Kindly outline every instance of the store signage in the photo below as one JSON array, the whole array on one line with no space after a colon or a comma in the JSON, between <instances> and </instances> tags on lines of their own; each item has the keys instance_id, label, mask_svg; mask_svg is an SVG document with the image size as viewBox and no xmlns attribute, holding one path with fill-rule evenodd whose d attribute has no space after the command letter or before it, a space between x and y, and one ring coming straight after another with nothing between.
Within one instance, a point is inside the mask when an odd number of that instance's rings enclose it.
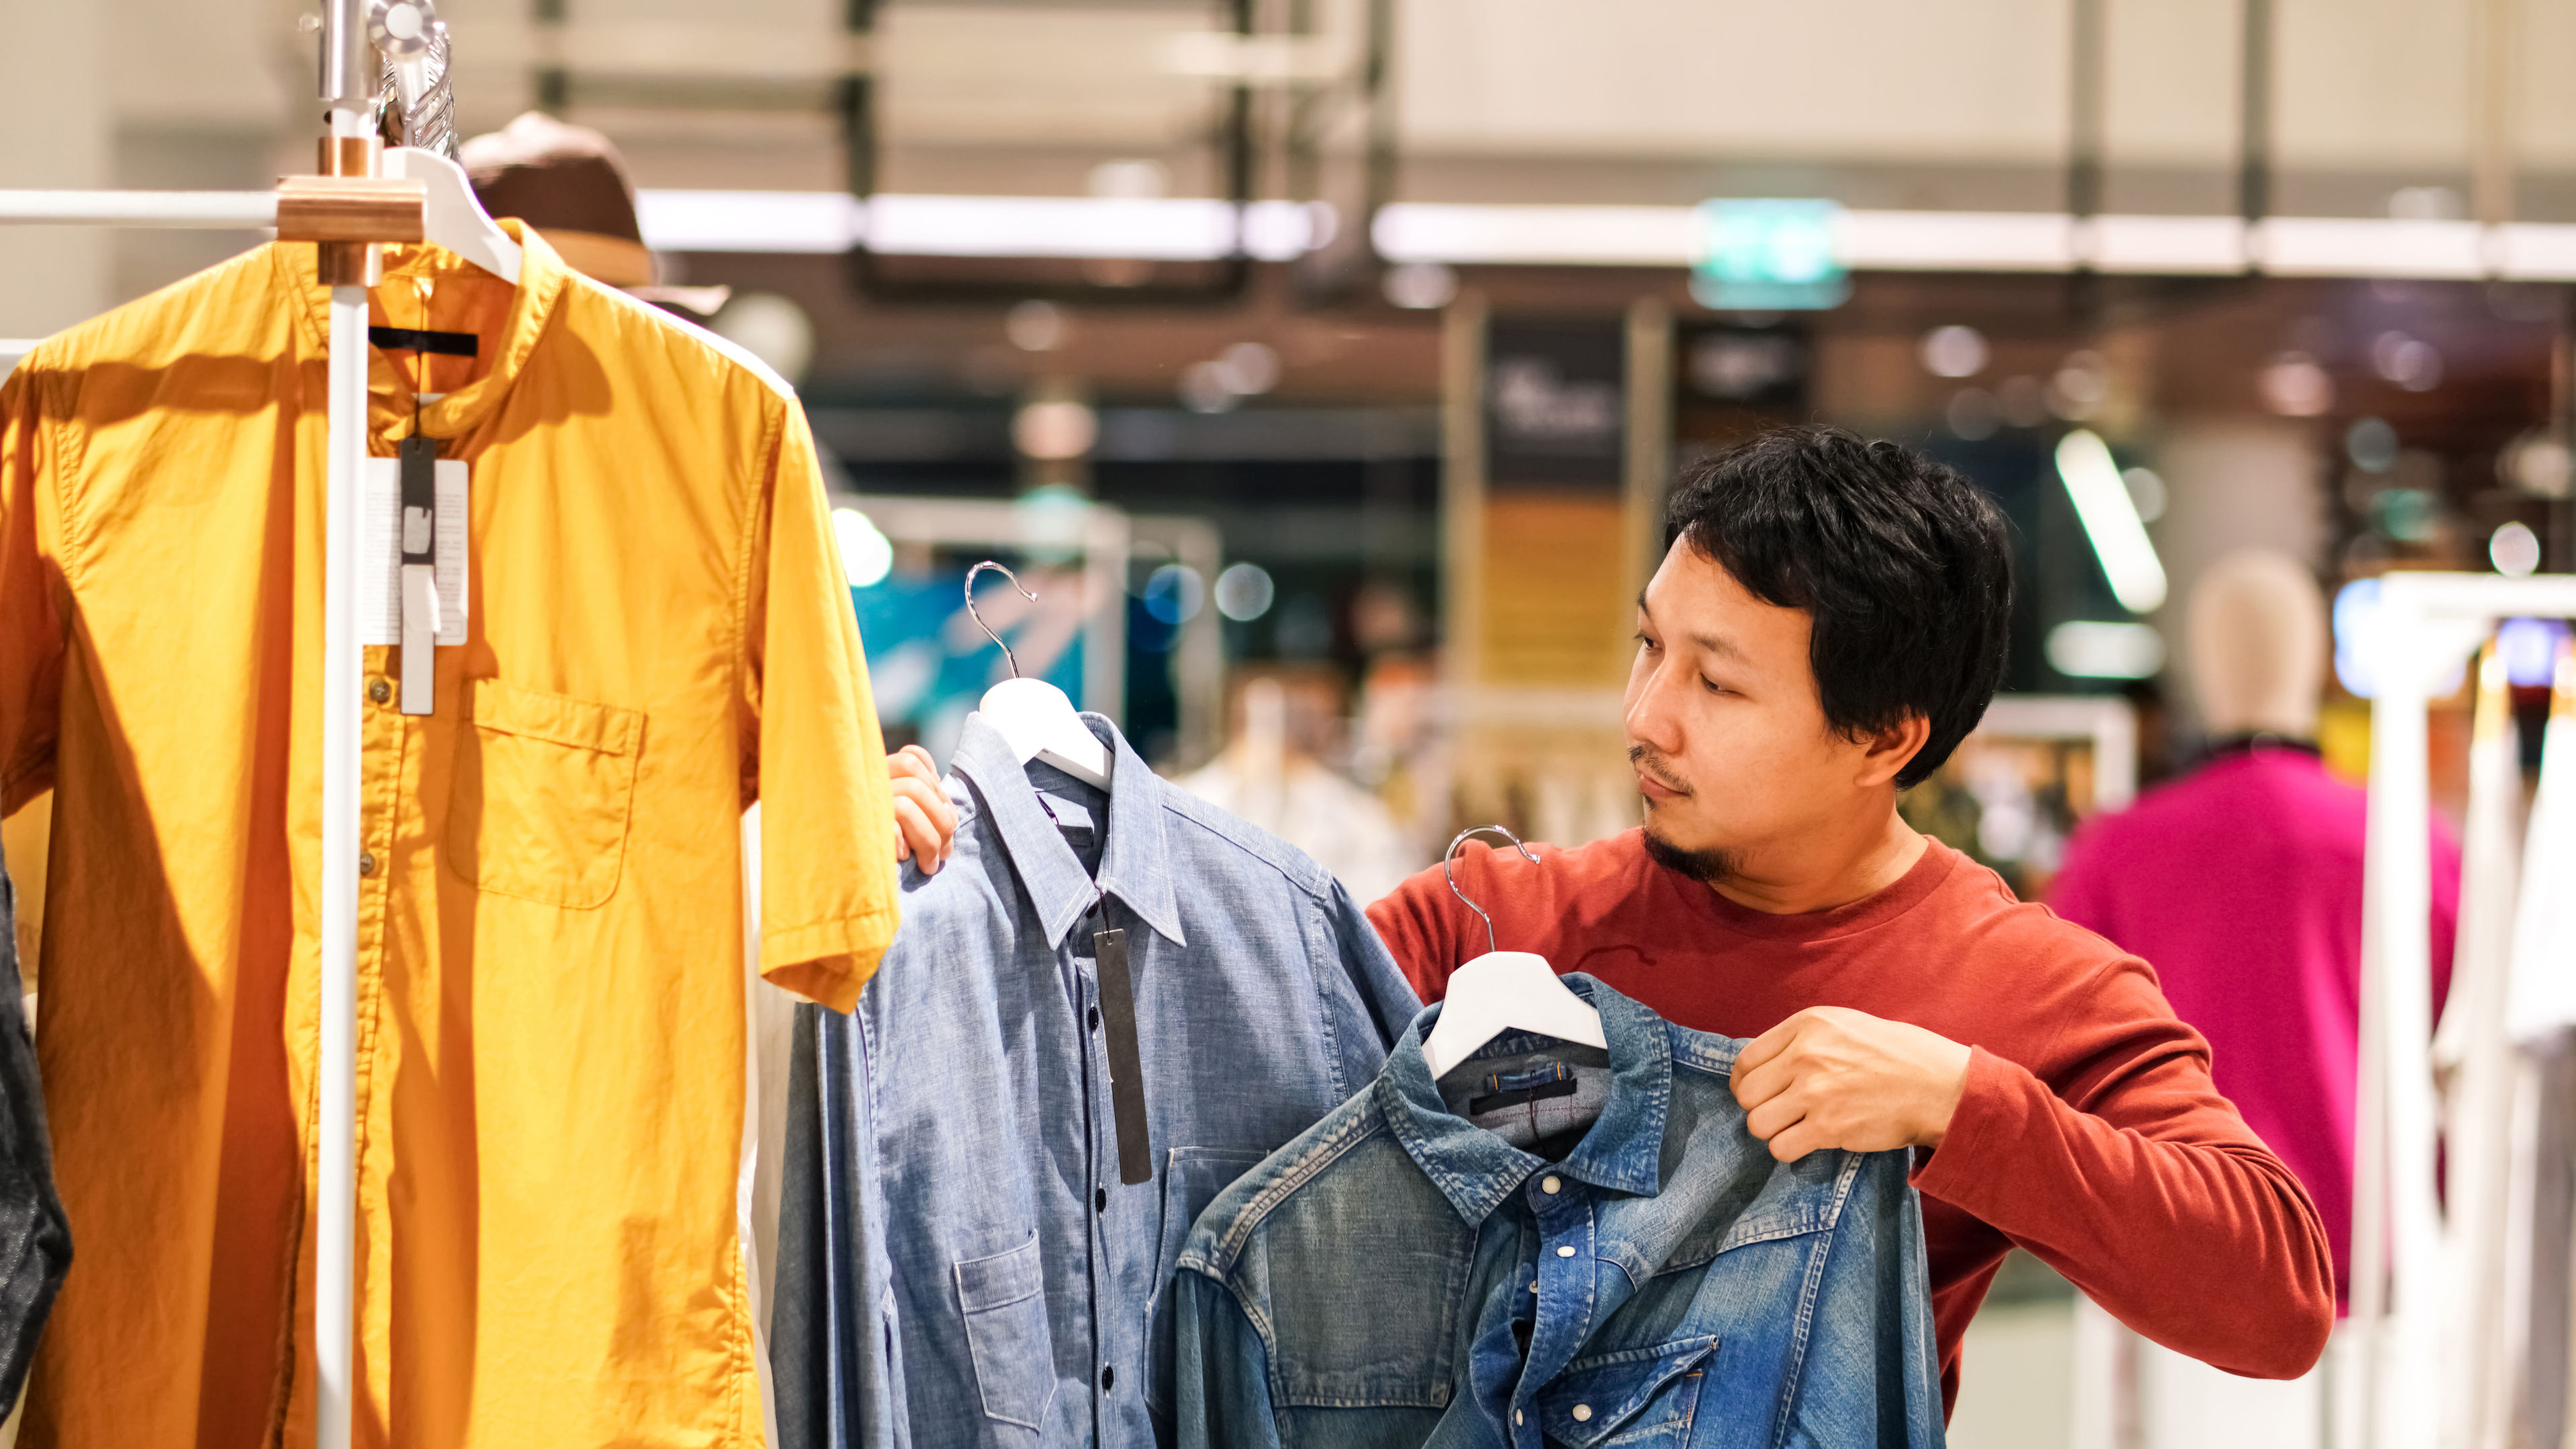
<instances>
[{"instance_id":1,"label":"store signage","mask_svg":"<svg viewBox=\"0 0 2576 1449\"><path fill-rule=\"evenodd\" d=\"M1592 493L1616 498L1621 491L1626 419L1624 322L1617 316L1593 319L1497 318L1488 326L1485 399L1487 488L1497 492Z\"/></svg>"},{"instance_id":2,"label":"store signage","mask_svg":"<svg viewBox=\"0 0 2576 1449\"><path fill-rule=\"evenodd\" d=\"M1723 199L1704 202L1699 209L1692 286L1695 299L1711 309L1735 311L1823 310L1839 306L1851 293L1848 269L1839 258L1835 241L1841 226L1841 207L1832 201L1803 199Z\"/></svg>"}]
</instances>

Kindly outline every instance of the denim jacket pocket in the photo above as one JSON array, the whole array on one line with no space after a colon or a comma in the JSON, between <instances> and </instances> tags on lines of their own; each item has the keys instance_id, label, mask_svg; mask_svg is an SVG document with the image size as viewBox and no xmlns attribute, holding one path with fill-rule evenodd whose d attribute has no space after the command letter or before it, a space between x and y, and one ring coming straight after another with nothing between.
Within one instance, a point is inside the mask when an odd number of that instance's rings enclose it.
<instances>
[{"instance_id":1,"label":"denim jacket pocket","mask_svg":"<svg viewBox=\"0 0 2576 1449\"><path fill-rule=\"evenodd\" d=\"M1573 1449L1635 1445L1678 1446L1688 1441L1707 1362L1719 1343L1715 1336L1673 1340L1658 1346L1593 1355L1574 1360L1539 1396L1541 1423L1546 1436Z\"/></svg>"},{"instance_id":2,"label":"denim jacket pocket","mask_svg":"<svg viewBox=\"0 0 2576 1449\"><path fill-rule=\"evenodd\" d=\"M983 1410L989 1420L1039 1431L1057 1386L1038 1235L1034 1231L1026 1242L1001 1254L954 1263L958 1297Z\"/></svg>"},{"instance_id":3,"label":"denim jacket pocket","mask_svg":"<svg viewBox=\"0 0 2576 1449\"><path fill-rule=\"evenodd\" d=\"M1210 1203L1238 1178L1264 1162L1266 1153L1180 1146L1168 1151L1162 1185L1160 1234L1152 1284L1145 1311L1147 1358L1147 1404L1156 1411L1168 1409L1171 1401L1170 1377L1174 1358L1172 1289L1179 1257L1192 1226Z\"/></svg>"}]
</instances>

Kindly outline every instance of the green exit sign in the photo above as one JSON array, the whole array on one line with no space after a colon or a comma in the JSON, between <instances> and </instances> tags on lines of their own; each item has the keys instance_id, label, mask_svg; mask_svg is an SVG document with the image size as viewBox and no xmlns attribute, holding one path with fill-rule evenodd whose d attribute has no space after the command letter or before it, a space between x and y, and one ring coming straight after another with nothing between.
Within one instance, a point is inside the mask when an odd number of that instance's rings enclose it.
<instances>
[{"instance_id":1,"label":"green exit sign","mask_svg":"<svg viewBox=\"0 0 2576 1449\"><path fill-rule=\"evenodd\" d=\"M1692 289L1695 299L1711 309L1762 311L1830 309L1847 300L1850 290L1848 271L1835 253L1842 208L1832 201L1800 199L1729 199L1705 201L1700 207Z\"/></svg>"}]
</instances>

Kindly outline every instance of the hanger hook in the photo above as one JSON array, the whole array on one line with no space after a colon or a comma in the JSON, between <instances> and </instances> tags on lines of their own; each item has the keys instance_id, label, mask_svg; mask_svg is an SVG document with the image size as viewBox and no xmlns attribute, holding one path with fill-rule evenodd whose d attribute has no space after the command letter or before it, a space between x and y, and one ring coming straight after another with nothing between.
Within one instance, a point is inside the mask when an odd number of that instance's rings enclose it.
<instances>
[{"instance_id":1,"label":"hanger hook","mask_svg":"<svg viewBox=\"0 0 2576 1449\"><path fill-rule=\"evenodd\" d=\"M964 586L965 607L970 617L1003 652L1012 678L1016 679L1021 677L1015 658L1009 646L977 612L973 595L974 581L986 569L999 572L1026 598L1035 603L1037 596L1023 586L1009 568L990 559L973 564L966 576Z\"/></svg>"},{"instance_id":2,"label":"hanger hook","mask_svg":"<svg viewBox=\"0 0 2576 1449\"><path fill-rule=\"evenodd\" d=\"M1444 877L1453 893L1484 921L1488 933L1489 953L1498 949L1491 916L1459 888L1454 878L1454 858L1458 849L1469 837L1481 833L1498 834L1509 840L1517 851L1534 865L1541 863L1517 837L1498 824L1464 830L1454 837L1444 858Z\"/></svg>"}]
</instances>

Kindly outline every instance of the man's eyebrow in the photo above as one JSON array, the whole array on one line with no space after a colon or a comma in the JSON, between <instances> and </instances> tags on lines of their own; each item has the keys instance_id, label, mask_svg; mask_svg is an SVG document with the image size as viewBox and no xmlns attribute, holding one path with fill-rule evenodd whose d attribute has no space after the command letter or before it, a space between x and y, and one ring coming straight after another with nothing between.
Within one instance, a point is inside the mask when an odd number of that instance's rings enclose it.
<instances>
[{"instance_id":1,"label":"man's eyebrow","mask_svg":"<svg viewBox=\"0 0 2576 1449\"><path fill-rule=\"evenodd\" d=\"M1741 647L1723 636L1707 634L1692 634L1690 639L1705 652L1742 661L1747 657Z\"/></svg>"},{"instance_id":2,"label":"man's eyebrow","mask_svg":"<svg viewBox=\"0 0 2576 1449\"><path fill-rule=\"evenodd\" d=\"M1744 660L1748 657L1740 646L1723 636L1702 633L1689 635L1692 642L1705 652L1738 660ZM1640 613L1651 615L1646 600L1646 591L1641 588L1636 599L1636 606Z\"/></svg>"}]
</instances>

